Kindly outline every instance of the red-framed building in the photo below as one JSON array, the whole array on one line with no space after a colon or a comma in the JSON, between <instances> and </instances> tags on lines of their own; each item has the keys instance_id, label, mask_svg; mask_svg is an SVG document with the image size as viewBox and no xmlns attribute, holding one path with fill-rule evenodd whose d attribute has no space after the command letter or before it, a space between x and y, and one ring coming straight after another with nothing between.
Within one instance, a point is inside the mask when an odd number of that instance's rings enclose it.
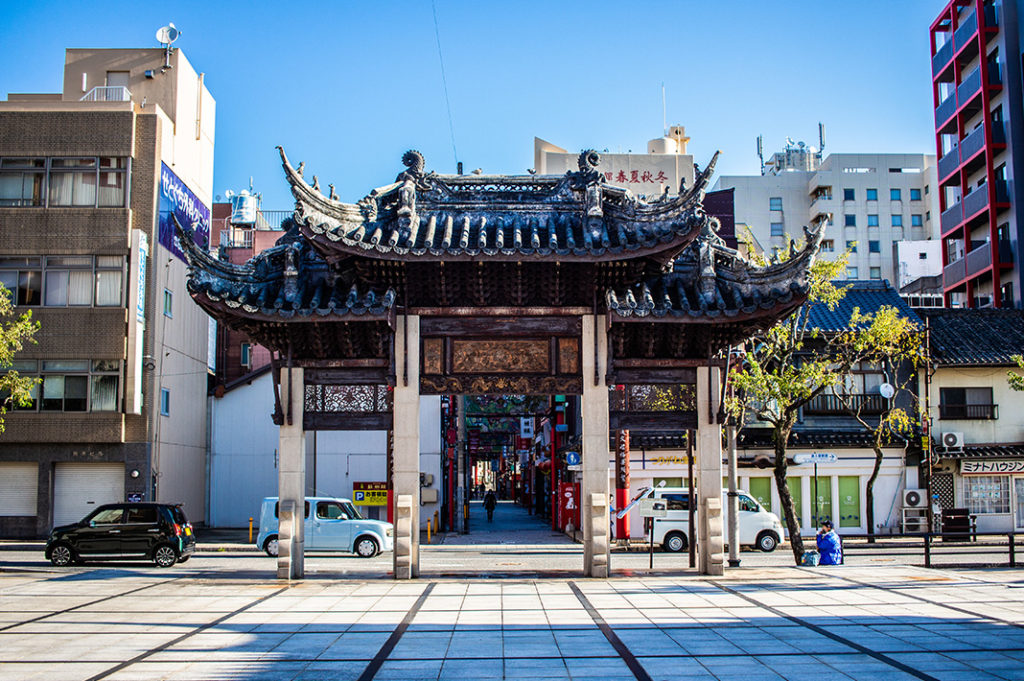
<instances>
[{"instance_id":1,"label":"red-framed building","mask_svg":"<svg viewBox=\"0 0 1024 681\"><path fill-rule=\"evenodd\" d=\"M943 290L947 307L1015 307L1021 294L1021 267L1015 206L1020 203L1015 196L1013 141L1022 139L1020 47L1016 0L952 0L930 26L933 97L941 213L940 218L943 258Z\"/></svg>"}]
</instances>

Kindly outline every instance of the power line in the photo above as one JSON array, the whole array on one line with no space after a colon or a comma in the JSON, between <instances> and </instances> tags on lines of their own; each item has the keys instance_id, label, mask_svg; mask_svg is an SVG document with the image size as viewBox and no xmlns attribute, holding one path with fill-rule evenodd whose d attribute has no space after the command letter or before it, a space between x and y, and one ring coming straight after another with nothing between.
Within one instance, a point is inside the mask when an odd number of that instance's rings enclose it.
<instances>
[{"instance_id":1,"label":"power line","mask_svg":"<svg viewBox=\"0 0 1024 681\"><path fill-rule=\"evenodd\" d=\"M440 40L435 0L431 0L432 9L437 47L440 65L444 95L447 109L448 119L454 160L457 168L458 166L458 157L456 145L452 113L448 91L446 76Z\"/></svg>"}]
</instances>

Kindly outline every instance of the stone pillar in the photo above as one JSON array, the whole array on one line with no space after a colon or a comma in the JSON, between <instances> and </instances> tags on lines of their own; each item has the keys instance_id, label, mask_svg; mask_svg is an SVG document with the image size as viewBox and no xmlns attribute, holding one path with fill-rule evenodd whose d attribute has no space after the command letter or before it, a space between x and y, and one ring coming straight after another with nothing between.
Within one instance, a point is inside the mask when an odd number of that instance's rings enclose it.
<instances>
[{"instance_id":1,"label":"stone pillar","mask_svg":"<svg viewBox=\"0 0 1024 681\"><path fill-rule=\"evenodd\" d=\"M724 575L722 523L722 425L716 422L719 409L721 370L717 367L702 366L697 368L697 392L696 474L697 495L701 517L698 522L698 570L700 574L713 575Z\"/></svg>"},{"instance_id":2,"label":"stone pillar","mask_svg":"<svg viewBox=\"0 0 1024 681\"><path fill-rule=\"evenodd\" d=\"M304 575L304 515L306 478L305 435L303 426L304 412L304 369L282 367L280 374L280 389L284 420L279 429L279 448L278 459L279 481L279 522L278 539L279 547L277 577L281 579L302 579ZM288 420L289 412L291 416L290 426Z\"/></svg>"},{"instance_id":3,"label":"stone pillar","mask_svg":"<svg viewBox=\"0 0 1024 681\"><path fill-rule=\"evenodd\" d=\"M393 396L393 419L394 447L392 476L395 520L393 565L395 579L411 579L419 576L419 526L420 504L419 453L420 447L419 342L419 316L406 315L397 317L395 340L396 383Z\"/></svg>"},{"instance_id":4,"label":"stone pillar","mask_svg":"<svg viewBox=\"0 0 1024 681\"><path fill-rule=\"evenodd\" d=\"M609 483L609 397L605 377L604 359L607 355L607 334L603 317L585 314L582 319L582 345L581 349L583 379L582 412L582 478L581 491L582 505L581 521L584 533L584 575L588 577L605 578L609 576L609 512L608 505Z\"/></svg>"}]
</instances>

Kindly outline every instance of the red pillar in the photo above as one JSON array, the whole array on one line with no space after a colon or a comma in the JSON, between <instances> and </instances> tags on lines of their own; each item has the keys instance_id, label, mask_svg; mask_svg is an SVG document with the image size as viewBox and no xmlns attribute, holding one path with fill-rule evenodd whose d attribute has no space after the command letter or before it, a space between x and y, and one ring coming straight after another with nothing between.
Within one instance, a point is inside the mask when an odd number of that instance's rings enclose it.
<instances>
[{"instance_id":1,"label":"red pillar","mask_svg":"<svg viewBox=\"0 0 1024 681\"><path fill-rule=\"evenodd\" d=\"M615 468L616 492L615 501L616 511L625 508L630 500L630 442L629 431L619 429L616 433L616 464ZM615 529L615 539L629 539L629 517L616 518Z\"/></svg>"}]
</instances>

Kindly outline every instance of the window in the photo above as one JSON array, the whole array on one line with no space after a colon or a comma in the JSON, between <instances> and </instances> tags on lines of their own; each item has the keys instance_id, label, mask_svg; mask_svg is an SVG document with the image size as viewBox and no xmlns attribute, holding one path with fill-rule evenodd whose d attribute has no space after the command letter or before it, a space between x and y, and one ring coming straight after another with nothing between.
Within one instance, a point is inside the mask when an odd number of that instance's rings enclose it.
<instances>
[{"instance_id":1,"label":"window","mask_svg":"<svg viewBox=\"0 0 1024 681\"><path fill-rule=\"evenodd\" d=\"M917 188L910 188L910 201L922 201L922 193L921 189Z\"/></svg>"},{"instance_id":2,"label":"window","mask_svg":"<svg viewBox=\"0 0 1024 681\"><path fill-rule=\"evenodd\" d=\"M926 252L919 252L919 259L922 260L927 260L928 257Z\"/></svg>"},{"instance_id":3,"label":"window","mask_svg":"<svg viewBox=\"0 0 1024 681\"><path fill-rule=\"evenodd\" d=\"M973 514L1000 513L1006 514L1010 513L1009 476L963 476L964 482L964 491L969 512Z\"/></svg>"},{"instance_id":4,"label":"window","mask_svg":"<svg viewBox=\"0 0 1024 681\"><path fill-rule=\"evenodd\" d=\"M849 227L856 227L856 216L852 214L844 214L844 226Z\"/></svg>"},{"instance_id":5,"label":"window","mask_svg":"<svg viewBox=\"0 0 1024 681\"><path fill-rule=\"evenodd\" d=\"M773 237L779 237L784 236L784 224L780 222L772 222L770 225L770 235Z\"/></svg>"},{"instance_id":6,"label":"window","mask_svg":"<svg viewBox=\"0 0 1024 681\"><path fill-rule=\"evenodd\" d=\"M16 207L27 206L44 206L44 185L46 174L46 158L6 158L0 160L0 206Z\"/></svg>"},{"instance_id":7,"label":"window","mask_svg":"<svg viewBox=\"0 0 1024 681\"><path fill-rule=\"evenodd\" d=\"M852 188L843 188L843 197L845 201L851 201L855 200L855 190Z\"/></svg>"},{"instance_id":8,"label":"window","mask_svg":"<svg viewBox=\"0 0 1024 681\"><path fill-rule=\"evenodd\" d=\"M878 201L878 192L877 188L867 188L866 191L866 200L871 201Z\"/></svg>"},{"instance_id":9,"label":"window","mask_svg":"<svg viewBox=\"0 0 1024 681\"><path fill-rule=\"evenodd\" d=\"M769 201L771 211L779 211L783 210L782 201L782 197L771 197Z\"/></svg>"},{"instance_id":10,"label":"window","mask_svg":"<svg viewBox=\"0 0 1024 681\"><path fill-rule=\"evenodd\" d=\"M667 509L669 511L689 511L689 495L685 493L666 493L661 496L661 499L665 500Z\"/></svg>"},{"instance_id":11,"label":"window","mask_svg":"<svg viewBox=\"0 0 1024 681\"><path fill-rule=\"evenodd\" d=\"M161 388L160 399L160 413L164 416L169 416L170 406L170 390L166 388Z\"/></svg>"},{"instance_id":12,"label":"window","mask_svg":"<svg viewBox=\"0 0 1024 681\"><path fill-rule=\"evenodd\" d=\"M40 363L35 360L20 360L14 362L9 368L17 371L24 376L30 376L41 379L41 383L32 388L30 404L15 409L26 411L78 412L95 412L118 411L120 407L119 385L122 360L45 360Z\"/></svg>"},{"instance_id":13,"label":"window","mask_svg":"<svg viewBox=\"0 0 1024 681\"><path fill-rule=\"evenodd\" d=\"M859 278L859 274L858 267L854 266L848 266L847 269L847 279L855 280Z\"/></svg>"},{"instance_id":14,"label":"window","mask_svg":"<svg viewBox=\"0 0 1024 681\"><path fill-rule=\"evenodd\" d=\"M821 244L821 252L834 252L834 240L830 239L824 239Z\"/></svg>"},{"instance_id":15,"label":"window","mask_svg":"<svg viewBox=\"0 0 1024 681\"><path fill-rule=\"evenodd\" d=\"M869 240L869 253L880 253L880 240Z\"/></svg>"},{"instance_id":16,"label":"window","mask_svg":"<svg viewBox=\"0 0 1024 681\"><path fill-rule=\"evenodd\" d=\"M251 356L251 343L241 343L240 361L240 365L244 367L251 367L252 363Z\"/></svg>"},{"instance_id":17,"label":"window","mask_svg":"<svg viewBox=\"0 0 1024 681\"><path fill-rule=\"evenodd\" d=\"M163 304L163 315L171 319L173 316L173 292L167 289L164 289Z\"/></svg>"},{"instance_id":18,"label":"window","mask_svg":"<svg viewBox=\"0 0 1024 681\"><path fill-rule=\"evenodd\" d=\"M846 243L846 248L849 252L853 253L857 253L857 241L853 240L847 240Z\"/></svg>"},{"instance_id":19,"label":"window","mask_svg":"<svg viewBox=\"0 0 1024 681\"><path fill-rule=\"evenodd\" d=\"M157 507L153 506L142 506L140 507L129 507L127 512L126 523L154 524L158 521L157 512Z\"/></svg>"},{"instance_id":20,"label":"window","mask_svg":"<svg viewBox=\"0 0 1024 681\"><path fill-rule=\"evenodd\" d=\"M877 266L871 266L870 269L870 279L877 280L881 280L881 268Z\"/></svg>"},{"instance_id":21,"label":"window","mask_svg":"<svg viewBox=\"0 0 1024 681\"><path fill-rule=\"evenodd\" d=\"M748 496L743 495L739 495L738 504L740 511L757 512L761 510L756 502Z\"/></svg>"},{"instance_id":22,"label":"window","mask_svg":"<svg viewBox=\"0 0 1024 681\"><path fill-rule=\"evenodd\" d=\"M991 387L979 387L975 388L940 388L940 419L951 419L990 420L997 418L996 405L993 404L993 395Z\"/></svg>"},{"instance_id":23,"label":"window","mask_svg":"<svg viewBox=\"0 0 1024 681\"><path fill-rule=\"evenodd\" d=\"M305 500L304 510L305 518L309 518L310 510L310 502ZM277 518L279 517L279 502L276 502L274 509L274 517Z\"/></svg>"},{"instance_id":24,"label":"window","mask_svg":"<svg viewBox=\"0 0 1024 681\"><path fill-rule=\"evenodd\" d=\"M101 207L122 207L126 205L129 161L127 157L86 157L82 158L0 158L0 206Z\"/></svg>"},{"instance_id":25,"label":"window","mask_svg":"<svg viewBox=\"0 0 1024 681\"><path fill-rule=\"evenodd\" d=\"M42 259L38 257L1 257L0 262L0 282L12 295L13 305L32 306L37 306L41 304L42 294Z\"/></svg>"},{"instance_id":26,"label":"window","mask_svg":"<svg viewBox=\"0 0 1024 681\"><path fill-rule=\"evenodd\" d=\"M124 507L115 507L113 508L101 509L90 518L90 521L97 524L118 524L122 522L124 511Z\"/></svg>"},{"instance_id":27,"label":"window","mask_svg":"<svg viewBox=\"0 0 1024 681\"><path fill-rule=\"evenodd\" d=\"M918 214L911 214L911 227L923 227L923 219L922 215Z\"/></svg>"},{"instance_id":28,"label":"window","mask_svg":"<svg viewBox=\"0 0 1024 681\"><path fill-rule=\"evenodd\" d=\"M895 214L891 216L891 227L902 227L903 225L902 215Z\"/></svg>"},{"instance_id":29,"label":"window","mask_svg":"<svg viewBox=\"0 0 1024 681\"><path fill-rule=\"evenodd\" d=\"M901 189L897 188L892 188L894 189L890 189L890 200L897 201L901 200Z\"/></svg>"},{"instance_id":30,"label":"window","mask_svg":"<svg viewBox=\"0 0 1024 681\"><path fill-rule=\"evenodd\" d=\"M0 284L14 293L14 303L18 305L59 307L78 306L116 307L123 305L122 296L124 256L63 256L0 257Z\"/></svg>"},{"instance_id":31,"label":"window","mask_svg":"<svg viewBox=\"0 0 1024 681\"><path fill-rule=\"evenodd\" d=\"M879 227L879 216L876 214L869 214L867 217L867 223L868 227Z\"/></svg>"},{"instance_id":32,"label":"window","mask_svg":"<svg viewBox=\"0 0 1024 681\"><path fill-rule=\"evenodd\" d=\"M334 502L326 502L322 501L317 503L316 510L316 516L318 519L335 520L347 520L348 516L342 507L340 503Z\"/></svg>"}]
</instances>

